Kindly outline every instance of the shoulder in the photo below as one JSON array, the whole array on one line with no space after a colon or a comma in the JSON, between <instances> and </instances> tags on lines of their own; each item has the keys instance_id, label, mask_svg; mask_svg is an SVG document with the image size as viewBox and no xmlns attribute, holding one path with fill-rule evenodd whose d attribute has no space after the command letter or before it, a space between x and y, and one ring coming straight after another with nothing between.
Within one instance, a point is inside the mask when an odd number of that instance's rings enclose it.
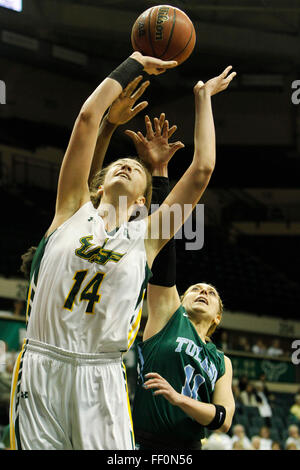
<instances>
[{"instance_id":1,"label":"shoulder","mask_svg":"<svg viewBox=\"0 0 300 470\"><path fill-rule=\"evenodd\" d=\"M49 228L46 233L46 238L48 238L57 230L61 231L62 229L70 224L75 223L79 220L82 220L82 218L87 217L91 215L95 215L98 213L90 200L85 202L79 207L78 207L76 211L66 210L65 212L61 210L56 213L54 218Z\"/></svg>"},{"instance_id":2,"label":"shoulder","mask_svg":"<svg viewBox=\"0 0 300 470\"><path fill-rule=\"evenodd\" d=\"M217 353L219 357L219 362L218 371L219 369L218 376L218 380L224 377L225 380L231 380L232 378L232 364L230 359L226 356L225 356L223 352L217 351Z\"/></svg>"},{"instance_id":3,"label":"shoulder","mask_svg":"<svg viewBox=\"0 0 300 470\"><path fill-rule=\"evenodd\" d=\"M230 358L223 353L224 354L224 358L225 366L232 369L232 363Z\"/></svg>"},{"instance_id":4,"label":"shoulder","mask_svg":"<svg viewBox=\"0 0 300 470\"><path fill-rule=\"evenodd\" d=\"M225 374L230 375L228 376L232 377L233 371L231 359L228 356L224 355Z\"/></svg>"}]
</instances>

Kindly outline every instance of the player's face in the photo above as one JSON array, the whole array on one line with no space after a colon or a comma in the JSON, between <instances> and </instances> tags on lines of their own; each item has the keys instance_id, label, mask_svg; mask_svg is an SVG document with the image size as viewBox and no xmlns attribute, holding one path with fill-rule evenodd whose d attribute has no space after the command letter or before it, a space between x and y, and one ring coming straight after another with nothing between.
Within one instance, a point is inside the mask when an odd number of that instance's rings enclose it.
<instances>
[{"instance_id":1,"label":"player's face","mask_svg":"<svg viewBox=\"0 0 300 470\"><path fill-rule=\"evenodd\" d=\"M104 183L104 190L109 191L112 187L115 191L118 187L120 194L125 195L127 194L132 201L135 201L139 198L143 197L146 188L147 182L145 171L140 163L130 158L126 158L118 160L111 165L109 170L106 175Z\"/></svg>"},{"instance_id":2,"label":"player's face","mask_svg":"<svg viewBox=\"0 0 300 470\"><path fill-rule=\"evenodd\" d=\"M186 293L182 302L184 306L188 313L195 315L201 315L201 316L211 320L211 322L219 323L221 318L220 314L220 310L219 295L214 287L204 283L199 283L190 287Z\"/></svg>"}]
</instances>

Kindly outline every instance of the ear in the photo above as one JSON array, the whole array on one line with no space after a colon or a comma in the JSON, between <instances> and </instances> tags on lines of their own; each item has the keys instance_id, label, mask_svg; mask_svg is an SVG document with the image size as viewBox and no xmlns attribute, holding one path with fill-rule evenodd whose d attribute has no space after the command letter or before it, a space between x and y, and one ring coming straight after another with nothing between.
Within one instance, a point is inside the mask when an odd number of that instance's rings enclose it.
<instances>
[{"instance_id":1,"label":"ear","mask_svg":"<svg viewBox=\"0 0 300 470\"><path fill-rule=\"evenodd\" d=\"M104 191L104 189L103 185L102 185L98 187L97 194L98 196L102 196Z\"/></svg>"},{"instance_id":2,"label":"ear","mask_svg":"<svg viewBox=\"0 0 300 470\"><path fill-rule=\"evenodd\" d=\"M146 201L146 198L144 196L140 196L139 199L138 197L134 203L136 205L140 206L144 206Z\"/></svg>"},{"instance_id":3,"label":"ear","mask_svg":"<svg viewBox=\"0 0 300 470\"><path fill-rule=\"evenodd\" d=\"M216 325L217 326L220 324L221 320L221 315L218 313L215 318L214 321L214 322Z\"/></svg>"}]
</instances>

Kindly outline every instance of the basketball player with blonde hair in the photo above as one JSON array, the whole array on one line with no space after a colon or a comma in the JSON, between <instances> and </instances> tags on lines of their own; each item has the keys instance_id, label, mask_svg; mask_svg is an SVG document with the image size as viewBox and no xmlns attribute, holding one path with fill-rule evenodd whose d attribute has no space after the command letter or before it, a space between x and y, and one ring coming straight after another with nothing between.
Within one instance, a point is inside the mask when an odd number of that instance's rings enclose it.
<instances>
[{"instance_id":1,"label":"basketball player with blonde hair","mask_svg":"<svg viewBox=\"0 0 300 470\"><path fill-rule=\"evenodd\" d=\"M136 448L142 450L174 450L201 449L201 441L205 436L205 427L211 430L218 429L227 432L230 428L235 407L232 391L232 367L230 359L218 350L210 338L221 321L223 312L223 304L219 294L213 285L201 282L190 286L180 298L176 286L176 274L173 268L176 264L175 240L171 240L158 255L152 268L153 276L149 283L147 293L148 318L143 335L143 340L137 344L138 358L138 381L133 406L133 420L137 444ZM213 94L215 78L204 85L209 93ZM134 138L139 154L143 154L143 143ZM166 161L163 175L167 176L167 161ZM162 204L166 194L158 202ZM147 149L145 143L144 154Z\"/></svg>"}]
</instances>

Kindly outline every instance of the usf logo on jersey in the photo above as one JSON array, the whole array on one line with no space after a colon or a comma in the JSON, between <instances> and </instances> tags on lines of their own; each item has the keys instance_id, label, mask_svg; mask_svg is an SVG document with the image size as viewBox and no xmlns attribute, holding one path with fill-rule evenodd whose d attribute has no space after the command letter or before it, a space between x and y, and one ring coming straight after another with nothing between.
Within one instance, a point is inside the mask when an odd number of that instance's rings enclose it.
<instances>
[{"instance_id":1,"label":"usf logo on jersey","mask_svg":"<svg viewBox=\"0 0 300 470\"><path fill-rule=\"evenodd\" d=\"M96 246L90 242L93 240L93 236L84 236L79 240L81 244L80 248L75 250L75 255L92 263L96 263L100 265L105 265L109 261L117 262L125 255L110 250L104 249L104 247L108 241L108 237L105 241L102 247L100 246Z\"/></svg>"}]
</instances>

